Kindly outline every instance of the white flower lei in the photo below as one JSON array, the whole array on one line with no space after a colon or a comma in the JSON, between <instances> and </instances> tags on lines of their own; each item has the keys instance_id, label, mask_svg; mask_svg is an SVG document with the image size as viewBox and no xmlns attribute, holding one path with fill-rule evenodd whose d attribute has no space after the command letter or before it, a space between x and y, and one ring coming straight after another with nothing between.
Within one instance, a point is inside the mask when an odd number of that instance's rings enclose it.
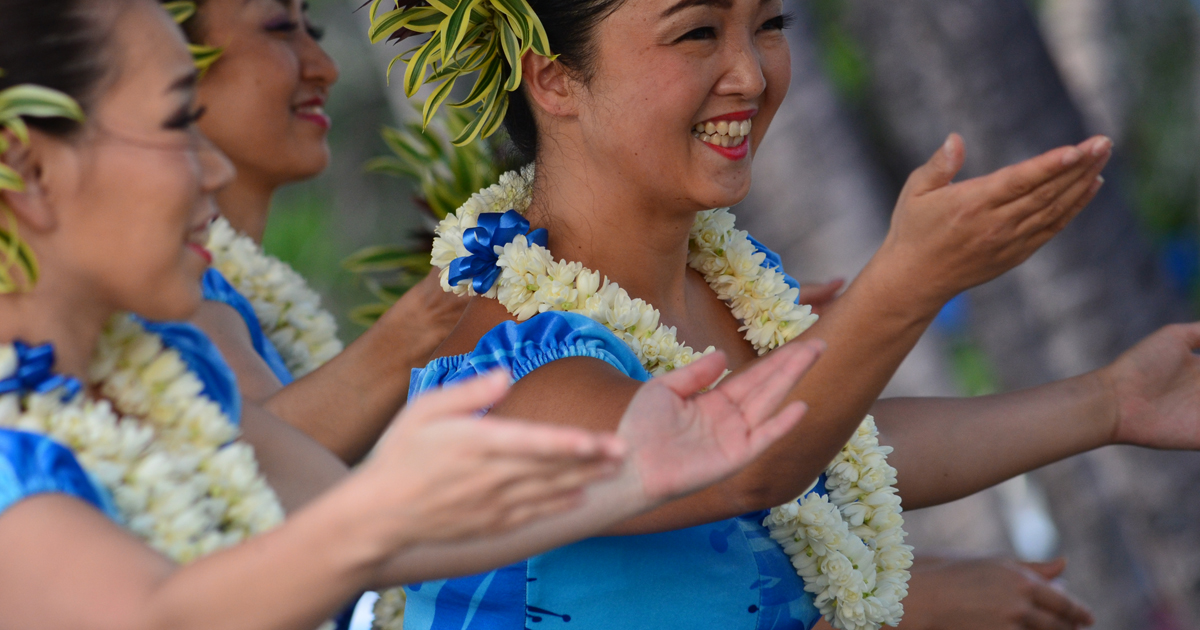
<instances>
[{"instance_id":1,"label":"white flower lei","mask_svg":"<svg viewBox=\"0 0 1200 630\"><path fill-rule=\"evenodd\" d=\"M294 269L285 263L264 253L259 245L246 235L238 233L225 218L221 217L211 226L208 247L214 258L213 265L252 305L263 330L280 353L289 370L298 378L310 373L341 352L344 345L338 340L336 319L321 307L321 298Z\"/></svg>"},{"instance_id":2,"label":"white flower lei","mask_svg":"<svg viewBox=\"0 0 1200 630\"><path fill-rule=\"evenodd\" d=\"M89 370L89 380L107 400L94 400L83 393L64 403L59 392L26 395L10 394L0 397L0 426L45 435L70 448L84 468L109 491L126 526L149 544L177 562L186 563L281 524L284 515L277 498L259 473L251 446L233 441L239 433L217 404L200 395L204 387L175 350L163 346L161 339L127 316L118 316L108 324ZM11 376L17 368L17 356L12 344L0 345L0 375Z\"/></svg>"},{"instance_id":3,"label":"white flower lei","mask_svg":"<svg viewBox=\"0 0 1200 630\"><path fill-rule=\"evenodd\" d=\"M876 630L884 624L899 624L912 558L911 547L904 545L900 500L894 487L896 471L885 460L891 448L879 446L874 420L868 417L826 470L828 497L807 492L798 500L773 509L763 523L788 554L823 616L841 630ZM520 322L547 311L576 312L603 324L629 344L650 374L658 375L687 364L701 355L677 340L675 328L659 324L659 311L578 263L555 260L548 250L520 236L497 251L500 276L485 296L497 298ZM745 232L734 229L734 217L726 208L700 212L689 238L689 266L702 273L717 295L729 304L747 338L761 355L797 337L817 320L810 307L797 305L798 290L787 286L782 272L761 266L766 256L758 251ZM442 288L460 295L476 295L469 281L451 287L448 282L451 261L471 254L463 244L463 232L477 225L479 213L528 210L534 173L530 165L521 171L505 174L496 185L475 194L458 212L441 221L433 247L433 264L441 268Z\"/></svg>"},{"instance_id":4,"label":"white flower lei","mask_svg":"<svg viewBox=\"0 0 1200 630\"><path fill-rule=\"evenodd\" d=\"M216 403L201 395L203 385L178 354L129 316L115 316L106 327L89 370L88 380L106 399L96 400L83 393L63 402L60 391L25 395L14 393L0 396L0 426L45 435L70 449L84 469L109 492L126 527L145 542L182 565L270 530L284 522L284 512L277 496L260 473L252 447L237 440L239 431ZM13 375L19 365L13 344L0 345L0 379ZM332 630L332 623L325 623L321 630Z\"/></svg>"}]
</instances>

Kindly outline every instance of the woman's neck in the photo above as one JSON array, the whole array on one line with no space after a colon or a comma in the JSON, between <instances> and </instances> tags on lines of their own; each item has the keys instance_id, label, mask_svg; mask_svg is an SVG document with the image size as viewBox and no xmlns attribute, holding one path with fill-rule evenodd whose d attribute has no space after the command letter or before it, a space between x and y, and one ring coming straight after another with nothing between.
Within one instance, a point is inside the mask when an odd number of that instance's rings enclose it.
<instances>
[{"instance_id":1,"label":"woman's neck","mask_svg":"<svg viewBox=\"0 0 1200 630\"><path fill-rule=\"evenodd\" d=\"M279 185L262 181L240 170L237 179L217 195L217 202L222 214L236 230L247 235L257 243L261 244L269 216L272 198Z\"/></svg>"},{"instance_id":2,"label":"woman's neck","mask_svg":"<svg viewBox=\"0 0 1200 630\"><path fill-rule=\"evenodd\" d=\"M687 311L686 302L688 239L696 215L693 210L664 208L664 204L643 198L628 184L629 179L613 169L576 159L565 159L558 153L539 157L532 202L528 215L534 227L543 227L549 230L549 249L556 258L580 263L617 283L631 295L653 304L668 320L684 317Z\"/></svg>"},{"instance_id":3,"label":"woman's neck","mask_svg":"<svg viewBox=\"0 0 1200 630\"><path fill-rule=\"evenodd\" d=\"M0 295L0 341L7 343L22 341L31 345L52 344L55 350L55 372L84 379L100 335L106 323L115 311L87 298L80 291L66 291L42 281L32 292Z\"/></svg>"}]
</instances>

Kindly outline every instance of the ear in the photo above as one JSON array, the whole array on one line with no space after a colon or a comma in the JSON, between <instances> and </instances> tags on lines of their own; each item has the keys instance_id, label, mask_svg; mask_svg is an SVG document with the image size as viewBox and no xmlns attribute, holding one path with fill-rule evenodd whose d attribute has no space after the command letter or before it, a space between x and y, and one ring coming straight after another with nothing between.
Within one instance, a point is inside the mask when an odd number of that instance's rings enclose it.
<instances>
[{"instance_id":1,"label":"ear","mask_svg":"<svg viewBox=\"0 0 1200 630\"><path fill-rule=\"evenodd\" d=\"M548 115L558 117L571 117L579 114L576 100L579 92L577 83L561 63L533 53L529 51L522 59L522 68L523 86L530 102Z\"/></svg>"},{"instance_id":2,"label":"ear","mask_svg":"<svg viewBox=\"0 0 1200 630\"><path fill-rule=\"evenodd\" d=\"M44 152L36 150L47 141L53 142L49 137L30 129L31 142L27 144L21 142L8 130L3 131L4 139L9 142L9 148L0 158L3 164L14 170L24 182L24 191L0 190L0 198L6 206L12 210L21 224L37 231L51 231L56 225L56 217L48 200L46 181L46 172L43 161L45 157Z\"/></svg>"}]
</instances>

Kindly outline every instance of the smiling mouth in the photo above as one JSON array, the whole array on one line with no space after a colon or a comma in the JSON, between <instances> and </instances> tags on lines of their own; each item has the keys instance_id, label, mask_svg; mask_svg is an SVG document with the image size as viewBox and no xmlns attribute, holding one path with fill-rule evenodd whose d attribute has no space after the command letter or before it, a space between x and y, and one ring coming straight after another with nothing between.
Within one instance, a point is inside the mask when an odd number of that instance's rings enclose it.
<instances>
[{"instance_id":1,"label":"smiling mouth","mask_svg":"<svg viewBox=\"0 0 1200 630\"><path fill-rule=\"evenodd\" d=\"M326 129L331 128L331 119L323 107L323 102L315 100L296 107L292 110L298 118L314 123Z\"/></svg>"},{"instance_id":2,"label":"smiling mouth","mask_svg":"<svg viewBox=\"0 0 1200 630\"><path fill-rule=\"evenodd\" d=\"M752 130L752 121L748 119L739 121L730 121L724 120L716 122L697 123L692 130L693 137L707 144L719 147L728 148L738 147L744 143Z\"/></svg>"}]
</instances>

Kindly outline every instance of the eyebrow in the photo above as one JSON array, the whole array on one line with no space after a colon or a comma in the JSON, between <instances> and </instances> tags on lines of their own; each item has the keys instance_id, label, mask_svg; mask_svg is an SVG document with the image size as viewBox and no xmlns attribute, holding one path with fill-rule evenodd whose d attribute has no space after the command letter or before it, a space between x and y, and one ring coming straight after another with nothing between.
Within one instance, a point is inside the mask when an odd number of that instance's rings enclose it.
<instances>
[{"instance_id":1,"label":"eyebrow","mask_svg":"<svg viewBox=\"0 0 1200 630\"><path fill-rule=\"evenodd\" d=\"M660 17L665 18L688 8L699 6L714 6L721 9L730 9L732 6L732 0L682 0L671 7L664 12ZM772 1L770 0L761 0L760 4L765 5Z\"/></svg>"},{"instance_id":2,"label":"eyebrow","mask_svg":"<svg viewBox=\"0 0 1200 630\"><path fill-rule=\"evenodd\" d=\"M167 90L168 93L183 90L189 90L195 88L199 79L199 71L192 71L186 75L182 76L174 81Z\"/></svg>"},{"instance_id":3,"label":"eyebrow","mask_svg":"<svg viewBox=\"0 0 1200 630\"><path fill-rule=\"evenodd\" d=\"M664 11L661 17L665 18L686 9L698 6L713 6L723 9L728 9L732 7L732 0L682 0Z\"/></svg>"}]
</instances>

